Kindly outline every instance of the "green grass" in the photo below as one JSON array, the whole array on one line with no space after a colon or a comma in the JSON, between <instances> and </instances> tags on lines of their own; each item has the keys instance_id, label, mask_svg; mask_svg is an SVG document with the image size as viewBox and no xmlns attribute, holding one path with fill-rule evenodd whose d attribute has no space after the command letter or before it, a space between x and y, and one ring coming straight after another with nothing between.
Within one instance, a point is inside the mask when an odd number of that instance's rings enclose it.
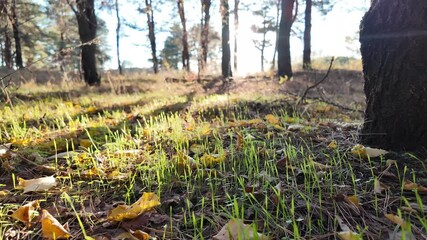
<instances>
[{"instance_id":1,"label":"green grass","mask_svg":"<svg viewBox=\"0 0 427 240\"><path fill-rule=\"evenodd\" d=\"M383 216L386 212L398 215L410 223L412 233L420 238L427 228L425 193L403 189L406 178L424 185L425 179L412 170L413 166L393 165L390 170L398 179L387 178L380 174L386 167L385 159L361 159L349 152L357 142L357 126L362 118L353 113L344 112L335 107L314 101L296 107L296 97L275 95L271 96L233 93L222 95L207 95L200 93L190 97L191 92L178 84L165 84L157 81L149 92L113 94L109 89L99 90L76 85L74 95L55 96L56 87L52 87L51 92L43 86L33 85L31 93L23 88L11 93L15 104L0 106L0 144L12 143L9 155L2 156L1 190L9 190L9 194L0 198L0 236L6 237L12 229L35 239L40 238L40 224L36 223L31 233L23 225L10 218L8 213L31 199L39 199L43 208L63 209L57 219L62 223L68 222L73 236L91 236L107 231L105 216L112 205L121 202L131 205L145 192L155 192L162 202L147 219L149 225L137 227L161 239L210 239L229 219L238 218L254 224L254 229L273 239L308 239L325 236L332 239L342 230L336 216L343 218L348 228L366 238L377 239L385 238L397 226ZM58 187L45 193L26 193L13 189L12 174L28 179L44 176L53 173L59 181ZM376 193L372 190L377 180L389 186L383 193ZM54 156L65 151L75 151L74 156L66 158ZM139 81L120 79L120 84L135 86ZM359 206L352 205L347 196L356 196L360 202ZM271 113L279 122L273 123L264 117ZM26 100L18 100L20 94L35 96ZM327 146L333 139L339 144L335 149ZM416 161L414 156L406 156L407 161Z\"/></svg>"}]
</instances>

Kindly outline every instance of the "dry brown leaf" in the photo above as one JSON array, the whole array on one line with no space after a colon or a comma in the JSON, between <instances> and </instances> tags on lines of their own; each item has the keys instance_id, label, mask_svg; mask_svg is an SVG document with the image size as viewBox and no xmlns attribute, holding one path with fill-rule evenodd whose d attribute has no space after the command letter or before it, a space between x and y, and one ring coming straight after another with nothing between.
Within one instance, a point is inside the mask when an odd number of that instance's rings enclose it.
<instances>
[{"instance_id":1,"label":"dry brown leaf","mask_svg":"<svg viewBox=\"0 0 427 240\"><path fill-rule=\"evenodd\" d=\"M35 191L33 192L42 192L48 190L53 187L55 187L57 183L55 177L51 176L47 176L49 177L45 177L27 180L20 178L18 178L19 183L18 185L24 189L24 193Z\"/></svg>"},{"instance_id":2,"label":"dry brown leaf","mask_svg":"<svg viewBox=\"0 0 427 240\"><path fill-rule=\"evenodd\" d=\"M403 188L405 190L416 190L420 192L427 192L427 188L419 184L414 183L408 180L406 180L404 185Z\"/></svg>"},{"instance_id":3,"label":"dry brown leaf","mask_svg":"<svg viewBox=\"0 0 427 240\"><path fill-rule=\"evenodd\" d=\"M375 180L374 185L374 192L380 194L389 187L378 180Z\"/></svg>"},{"instance_id":4,"label":"dry brown leaf","mask_svg":"<svg viewBox=\"0 0 427 240\"><path fill-rule=\"evenodd\" d=\"M389 220L398 225L402 227L402 229L403 229L407 230L409 227L409 223L402 218L396 215L392 214L385 214L385 217Z\"/></svg>"},{"instance_id":5,"label":"dry brown leaf","mask_svg":"<svg viewBox=\"0 0 427 240\"><path fill-rule=\"evenodd\" d=\"M58 220L53 217L47 210L43 209L42 212L41 220L42 228L42 232L43 238L50 239L67 239L71 237L71 234L65 229L63 225L60 224Z\"/></svg>"},{"instance_id":6,"label":"dry brown leaf","mask_svg":"<svg viewBox=\"0 0 427 240\"><path fill-rule=\"evenodd\" d=\"M243 220L239 219L232 219L225 225L223 227L212 239L215 240L238 240L236 239L243 240L268 240L268 237L260 233L256 232L254 232L254 228L250 225L243 224Z\"/></svg>"},{"instance_id":7,"label":"dry brown leaf","mask_svg":"<svg viewBox=\"0 0 427 240\"><path fill-rule=\"evenodd\" d=\"M25 223L28 226L30 226L33 218L37 214L37 210L39 207L39 203L36 199L35 201L28 202L28 203L24 205L19 207L11 216L13 218L20 221Z\"/></svg>"}]
</instances>

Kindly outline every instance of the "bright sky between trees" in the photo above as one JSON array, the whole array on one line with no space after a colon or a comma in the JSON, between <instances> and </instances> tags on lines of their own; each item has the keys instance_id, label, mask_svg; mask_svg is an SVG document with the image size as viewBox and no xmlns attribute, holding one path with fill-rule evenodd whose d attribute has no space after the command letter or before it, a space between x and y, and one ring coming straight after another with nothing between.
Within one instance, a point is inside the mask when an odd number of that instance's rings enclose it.
<instances>
[{"instance_id":1,"label":"bright sky between trees","mask_svg":"<svg viewBox=\"0 0 427 240\"><path fill-rule=\"evenodd\" d=\"M370 3L370 0L340 0L326 16L322 16L318 11L313 11L312 22L312 58L330 56L344 56L361 57L355 50L359 48L358 35L359 24ZM251 29L252 24L259 23L254 21L254 17L250 11L240 11L240 22L238 42L238 74L243 75L260 71L260 51L255 48L253 41L257 34L253 33ZM147 33L144 31L140 32L133 30L126 29L122 38L120 48L122 62L123 60L125 67L149 68L153 65L148 61L151 57ZM169 24L175 21L179 22L179 17L171 15L172 9L163 9L161 13L155 12L156 27L157 33L157 51L160 52L163 48L164 42L168 34ZM112 58L104 67L113 69L117 68L117 62L115 52L115 37L116 20L112 15L102 11L98 14L106 21L109 32L107 44L110 46L110 55ZM292 60L294 64L302 62L303 43L301 39L296 36L291 36L291 48ZM142 14L131 15L125 5L120 8L122 17L129 18L145 27L146 20L146 16ZM199 13L199 6L186 6L186 12L190 27L194 24L194 21L199 21L200 17L194 15ZM220 31L220 17L217 9L211 9L211 22L219 33ZM270 47L266 49L265 56L267 61L265 64L267 70L273 57L274 47ZM234 34L233 23L233 15L231 14L230 24L231 38L231 49L233 49L234 40L232 38ZM273 44L275 36L272 32L269 37ZM300 5L300 12L303 12L304 5ZM347 37L353 38L353 41L346 41ZM305 17L300 14L299 18Z\"/></svg>"}]
</instances>

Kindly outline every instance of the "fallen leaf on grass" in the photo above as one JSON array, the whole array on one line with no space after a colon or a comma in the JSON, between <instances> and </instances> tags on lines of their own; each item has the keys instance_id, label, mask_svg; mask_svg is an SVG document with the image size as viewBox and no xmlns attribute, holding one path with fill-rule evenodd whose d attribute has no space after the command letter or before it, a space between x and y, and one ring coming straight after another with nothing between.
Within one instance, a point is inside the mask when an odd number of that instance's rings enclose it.
<instances>
[{"instance_id":1,"label":"fallen leaf on grass","mask_svg":"<svg viewBox=\"0 0 427 240\"><path fill-rule=\"evenodd\" d=\"M427 192L427 188L419 184L414 183L408 180L406 180L404 185L403 188L405 190L417 190L419 192Z\"/></svg>"},{"instance_id":2,"label":"fallen leaf on grass","mask_svg":"<svg viewBox=\"0 0 427 240\"><path fill-rule=\"evenodd\" d=\"M132 219L138 216L143 213L148 211L160 205L160 202L158 197L155 193L149 192L144 192L140 199L134 203L130 206L126 205L120 205L118 206L114 209L110 211L108 218L108 220L119 221L121 221L127 219Z\"/></svg>"},{"instance_id":3,"label":"fallen leaf on grass","mask_svg":"<svg viewBox=\"0 0 427 240\"><path fill-rule=\"evenodd\" d=\"M19 207L11 216L13 218L20 221L25 223L28 226L32 225L31 224L32 219L37 215L38 215L37 209L39 208L39 203L36 199L35 201L28 202L28 203L24 205Z\"/></svg>"},{"instance_id":4,"label":"fallen leaf on grass","mask_svg":"<svg viewBox=\"0 0 427 240\"><path fill-rule=\"evenodd\" d=\"M305 126L300 124L292 124L288 126L287 130L291 131L295 131L303 129Z\"/></svg>"},{"instance_id":5,"label":"fallen leaf on grass","mask_svg":"<svg viewBox=\"0 0 427 240\"><path fill-rule=\"evenodd\" d=\"M350 196L346 196L345 199L346 202L352 204L357 207L361 207L360 206L359 198L356 196L352 195Z\"/></svg>"},{"instance_id":6,"label":"fallen leaf on grass","mask_svg":"<svg viewBox=\"0 0 427 240\"><path fill-rule=\"evenodd\" d=\"M332 140L328 145L327 147L330 149L336 149L338 145L337 146L337 141L336 140Z\"/></svg>"},{"instance_id":7,"label":"fallen leaf on grass","mask_svg":"<svg viewBox=\"0 0 427 240\"><path fill-rule=\"evenodd\" d=\"M235 240L239 239L244 240L266 240L269 238L268 237L262 234L255 231L253 226L251 225L247 225L243 223L243 220L239 219L232 219L225 225L222 228L212 239L215 240Z\"/></svg>"},{"instance_id":8,"label":"fallen leaf on grass","mask_svg":"<svg viewBox=\"0 0 427 240\"><path fill-rule=\"evenodd\" d=\"M402 218L396 215L392 214L385 214L385 217L392 222L402 227L402 229L407 230L409 227L410 226L409 223Z\"/></svg>"},{"instance_id":9,"label":"fallen leaf on grass","mask_svg":"<svg viewBox=\"0 0 427 240\"><path fill-rule=\"evenodd\" d=\"M271 114L269 114L265 116L266 121L271 124L276 125L280 123L279 117L278 119L276 116L275 116Z\"/></svg>"},{"instance_id":10,"label":"fallen leaf on grass","mask_svg":"<svg viewBox=\"0 0 427 240\"><path fill-rule=\"evenodd\" d=\"M27 180L20 178L18 178L19 183L18 186L24 188L24 193L35 191L33 192L42 192L50 189L51 188L56 186L57 182L56 183L56 178L52 176L48 176L48 177L37 178L35 179Z\"/></svg>"},{"instance_id":11,"label":"fallen leaf on grass","mask_svg":"<svg viewBox=\"0 0 427 240\"><path fill-rule=\"evenodd\" d=\"M149 234L144 232L140 230L136 230L136 231L129 230L128 232L123 232L115 236L113 239L119 240L123 239L136 240L148 240L152 237Z\"/></svg>"},{"instance_id":12,"label":"fallen leaf on grass","mask_svg":"<svg viewBox=\"0 0 427 240\"><path fill-rule=\"evenodd\" d=\"M67 239L71 237L71 235L68 230L66 230L64 226L60 224L58 220L53 217L47 210L43 209L42 212L41 220L42 228L42 232L43 238L50 239Z\"/></svg>"},{"instance_id":13,"label":"fallen leaf on grass","mask_svg":"<svg viewBox=\"0 0 427 240\"><path fill-rule=\"evenodd\" d=\"M222 163L226 158L227 154L225 153L221 154L206 154L204 155L199 159L200 163L201 163L206 166L212 166L216 164Z\"/></svg>"},{"instance_id":14,"label":"fallen leaf on grass","mask_svg":"<svg viewBox=\"0 0 427 240\"><path fill-rule=\"evenodd\" d=\"M374 192L380 194L389 187L378 180L375 179L374 188Z\"/></svg>"},{"instance_id":15,"label":"fallen leaf on grass","mask_svg":"<svg viewBox=\"0 0 427 240\"><path fill-rule=\"evenodd\" d=\"M351 150L351 152L355 155L359 156L365 159L368 158L375 158L384 155L388 153L388 151L380 149L374 148L366 147L360 144L356 144Z\"/></svg>"},{"instance_id":16,"label":"fallen leaf on grass","mask_svg":"<svg viewBox=\"0 0 427 240\"><path fill-rule=\"evenodd\" d=\"M314 168L318 171L322 171L327 170L332 168L332 166L327 165L317 162L310 158L309 162L310 161L313 164Z\"/></svg>"}]
</instances>

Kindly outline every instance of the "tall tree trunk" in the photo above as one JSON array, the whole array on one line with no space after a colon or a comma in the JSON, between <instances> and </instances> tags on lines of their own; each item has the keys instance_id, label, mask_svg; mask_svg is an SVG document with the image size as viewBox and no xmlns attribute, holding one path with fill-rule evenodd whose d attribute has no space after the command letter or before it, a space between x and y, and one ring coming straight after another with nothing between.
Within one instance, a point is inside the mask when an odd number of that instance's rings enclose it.
<instances>
[{"instance_id":1,"label":"tall tree trunk","mask_svg":"<svg viewBox=\"0 0 427 240\"><path fill-rule=\"evenodd\" d=\"M295 0L282 0L281 5L282 12L281 13L281 19L279 28L278 47L278 76L286 80L292 78L293 74L291 65L290 42L290 36L291 28L293 21L293 14L292 16Z\"/></svg>"},{"instance_id":2,"label":"tall tree trunk","mask_svg":"<svg viewBox=\"0 0 427 240\"><path fill-rule=\"evenodd\" d=\"M16 12L16 0L12 0L11 11L11 16L10 14L12 24L14 40L15 40L15 63L18 68L23 68L23 62L22 55L21 44L20 35L18 27L19 25L18 18Z\"/></svg>"},{"instance_id":3,"label":"tall tree trunk","mask_svg":"<svg viewBox=\"0 0 427 240\"><path fill-rule=\"evenodd\" d=\"M116 32L116 51L117 59L119 74L123 74L120 57L120 36L121 20L119 14L119 7L118 0L115 0L115 6L117 23Z\"/></svg>"},{"instance_id":4,"label":"tall tree trunk","mask_svg":"<svg viewBox=\"0 0 427 240\"><path fill-rule=\"evenodd\" d=\"M207 62L208 51L209 39L210 17L210 12L211 0L201 0L201 8L202 12L201 25L201 33L200 40L201 48L200 69L201 71L205 70Z\"/></svg>"},{"instance_id":5,"label":"tall tree trunk","mask_svg":"<svg viewBox=\"0 0 427 240\"><path fill-rule=\"evenodd\" d=\"M2 31L4 38L4 46L2 50L2 58L6 67L10 69L13 67L12 48L12 44L9 32L9 15L10 15L8 11L8 1L6 0L0 0L0 18L5 24L6 25L2 26L3 31Z\"/></svg>"},{"instance_id":6,"label":"tall tree trunk","mask_svg":"<svg viewBox=\"0 0 427 240\"><path fill-rule=\"evenodd\" d=\"M156 44L155 29L153 11L152 4L152 0L145 0L146 6L147 21L149 32L149 39L151 47L152 57L153 69L154 73L158 74L158 62L156 48Z\"/></svg>"},{"instance_id":7,"label":"tall tree trunk","mask_svg":"<svg viewBox=\"0 0 427 240\"><path fill-rule=\"evenodd\" d=\"M12 52L11 47L12 49L12 43L11 39L7 30L4 33L5 38L4 53L4 59L6 68L11 69L13 68L13 63Z\"/></svg>"},{"instance_id":8,"label":"tall tree trunk","mask_svg":"<svg viewBox=\"0 0 427 240\"><path fill-rule=\"evenodd\" d=\"M426 151L427 145L427 91L426 83L427 79L427 36L426 32L427 26L427 0L395 0L392 4L386 0L375 0L361 22L360 34L361 50L365 83L364 89L366 96L367 105L365 113L365 121L362 131L361 140L364 144L385 149L397 150Z\"/></svg>"},{"instance_id":9,"label":"tall tree trunk","mask_svg":"<svg viewBox=\"0 0 427 240\"><path fill-rule=\"evenodd\" d=\"M188 34L186 26L186 22L184 4L184 0L179 0L177 1L179 14L182 26L183 35L182 38L182 46L183 44L182 57L183 69L187 70L185 71L190 71L189 53L188 40Z\"/></svg>"},{"instance_id":10,"label":"tall tree trunk","mask_svg":"<svg viewBox=\"0 0 427 240\"><path fill-rule=\"evenodd\" d=\"M78 24L78 28L80 39L82 43L81 52L81 66L83 71L84 79L87 84L91 86L100 85L100 78L97 71L96 60L96 44L92 42L96 38L97 26L97 22L94 5L94 0L76 0L78 11L73 8L74 13L75 12Z\"/></svg>"},{"instance_id":11,"label":"tall tree trunk","mask_svg":"<svg viewBox=\"0 0 427 240\"><path fill-rule=\"evenodd\" d=\"M312 28L311 22L312 2L312 0L306 0L305 19L304 40L303 61L303 69L308 70L312 69L311 68L311 26Z\"/></svg>"},{"instance_id":12,"label":"tall tree trunk","mask_svg":"<svg viewBox=\"0 0 427 240\"><path fill-rule=\"evenodd\" d=\"M271 68L271 70L274 70L275 68L276 58L278 46L279 38L279 26L280 16L281 4L281 0L276 0L276 22L275 20L276 26L276 31L275 46L274 50L272 63Z\"/></svg>"},{"instance_id":13,"label":"tall tree trunk","mask_svg":"<svg viewBox=\"0 0 427 240\"><path fill-rule=\"evenodd\" d=\"M234 3L234 11L233 9L234 17L234 56L233 69L236 73L237 72L238 64L238 57L237 59L238 51L238 39L239 21L239 16L238 11L239 13L239 8L240 0L235 0Z\"/></svg>"},{"instance_id":14,"label":"tall tree trunk","mask_svg":"<svg viewBox=\"0 0 427 240\"><path fill-rule=\"evenodd\" d=\"M229 25L229 7L228 0L221 0L221 5L222 27L222 65L221 63L222 69L222 75L225 79L232 76L231 64L230 59L231 61L231 53L229 41L230 36Z\"/></svg>"}]
</instances>

